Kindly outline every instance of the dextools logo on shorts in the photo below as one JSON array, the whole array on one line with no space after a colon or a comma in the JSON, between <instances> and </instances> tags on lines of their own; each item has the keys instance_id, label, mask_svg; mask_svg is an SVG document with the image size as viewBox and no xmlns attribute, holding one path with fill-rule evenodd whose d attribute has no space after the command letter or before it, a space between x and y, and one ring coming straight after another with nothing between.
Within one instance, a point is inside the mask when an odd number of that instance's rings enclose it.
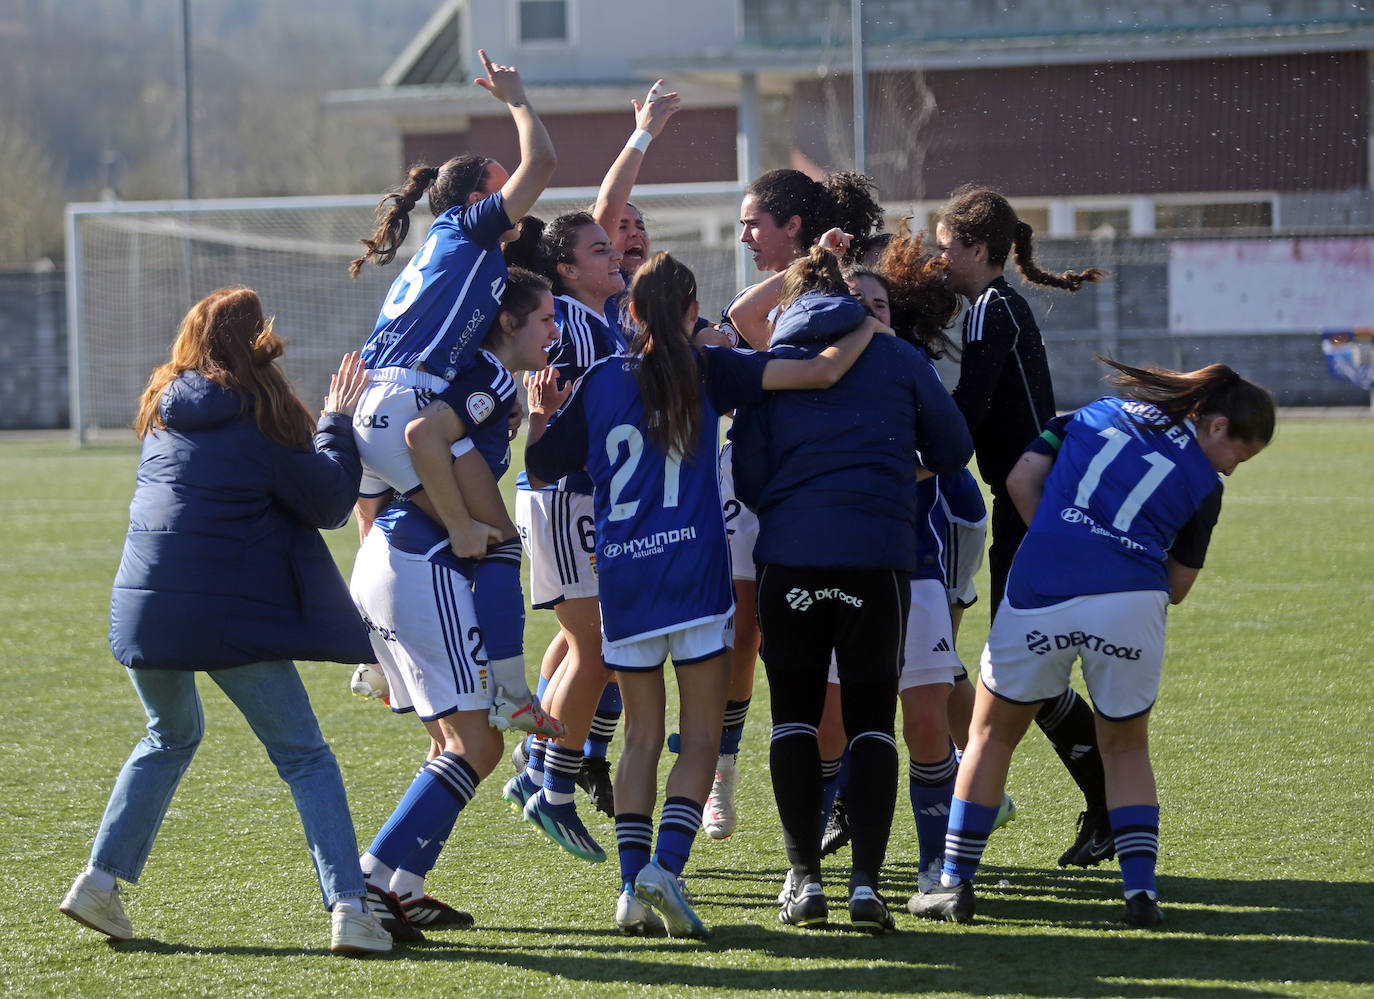
<instances>
[{"instance_id":1,"label":"dextools logo on shorts","mask_svg":"<svg viewBox=\"0 0 1374 999\"><path fill-rule=\"evenodd\" d=\"M1141 657L1142 649L1112 643L1099 636L1080 631L1073 631L1066 634L1057 634L1051 637L1037 630L1026 634L1027 648L1038 655L1045 655L1052 647L1057 649L1082 648L1129 661L1135 661Z\"/></svg>"},{"instance_id":2,"label":"dextools logo on shorts","mask_svg":"<svg viewBox=\"0 0 1374 999\"><path fill-rule=\"evenodd\" d=\"M786 595L785 599L791 608L798 611L805 611L812 605L813 599L809 591L798 588L793 588Z\"/></svg>"}]
</instances>

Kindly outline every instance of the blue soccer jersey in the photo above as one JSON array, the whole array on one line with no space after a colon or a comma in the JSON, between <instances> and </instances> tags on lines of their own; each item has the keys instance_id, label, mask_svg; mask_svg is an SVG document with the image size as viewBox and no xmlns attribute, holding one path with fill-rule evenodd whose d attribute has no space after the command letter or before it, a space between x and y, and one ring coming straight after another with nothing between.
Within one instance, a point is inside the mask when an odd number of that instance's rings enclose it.
<instances>
[{"instance_id":1,"label":"blue soccer jersey","mask_svg":"<svg viewBox=\"0 0 1374 999\"><path fill-rule=\"evenodd\" d=\"M592 366L546 434L526 451L527 468L540 479L551 481L585 466L593 483L598 575L604 635L615 643L672 632L728 614L734 604L730 560L721 505L717 459L719 416L741 404L760 402L767 354L712 347L702 353L703 392L701 433L694 453L684 458L671 457L650 438L634 373L634 358L609 358Z\"/></svg>"},{"instance_id":2,"label":"blue soccer jersey","mask_svg":"<svg viewBox=\"0 0 1374 999\"><path fill-rule=\"evenodd\" d=\"M509 467L508 417L515 397L515 380L494 356L484 351L479 351L472 365L462 373L438 396L456 412L467 430L467 437L487 462L498 482ZM467 575L471 572L471 561L458 558L451 549L447 529L408 498L397 498L382 511L373 526L382 531L390 546L396 550L446 564Z\"/></svg>"},{"instance_id":3,"label":"blue soccer jersey","mask_svg":"<svg viewBox=\"0 0 1374 999\"><path fill-rule=\"evenodd\" d=\"M506 214L502 196L497 192L472 205L449 209L434 222L422 247L411 259L389 288L374 328L361 353L365 368L422 366L431 373L450 381L471 362L499 307L508 271L500 248L500 236L513 226Z\"/></svg>"},{"instance_id":4,"label":"blue soccer jersey","mask_svg":"<svg viewBox=\"0 0 1374 999\"><path fill-rule=\"evenodd\" d=\"M1107 397L1083 407L1067 424L1058 454L1045 484L1043 497L1013 562L1006 597L1017 609L1044 607L1081 595L1170 588L1165 559L1177 536L1219 492L1219 476L1197 441L1195 430L1188 422L1164 430L1161 411L1148 403Z\"/></svg>"}]
</instances>

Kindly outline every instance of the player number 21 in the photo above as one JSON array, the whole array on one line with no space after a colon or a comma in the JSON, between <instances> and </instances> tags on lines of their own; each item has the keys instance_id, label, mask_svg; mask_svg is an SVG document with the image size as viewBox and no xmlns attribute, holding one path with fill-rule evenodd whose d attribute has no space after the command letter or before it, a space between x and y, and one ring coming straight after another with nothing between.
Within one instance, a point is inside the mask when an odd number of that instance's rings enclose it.
<instances>
[{"instance_id":1,"label":"player number 21","mask_svg":"<svg viewBox=\"0 0 1374 999\"><path fill-rule=\"evenodd\" d=\"M639 499L623 500L621 498L643 455L644 443L642 433L634 425L622 424L614 427L608 434L606 440L607 459L613 464L617 461L622 444L626 449L626 461L615 471L610 484L610 511L608 517L609 521L619 521L631 518L638 511ZM676 454L669 454L665 462L663 490L663 508L675 508L678 504L681 457Z\"/></svg>"},{"instance_id":2,"label":"player number 21","mask_svg":"<svg viewBox=\"0 0 1374 999\"><path fill-rule=\"evenodd\" d=\"M1143 504L1173 469L1174 463L1161 454L1151 451L1140 456L1150 467L1127 495L1112 522L1112 526L1118 531L1127 532ZM1103 472L1120 454L1131 438L1118 428L1109 427L1099 431L1098 436L1105 438L1106 443L1090 462L1079 483L1073 504L1080 509L1087 509L1091 498L1100 483Z\"/></svg>"}]
</instances>

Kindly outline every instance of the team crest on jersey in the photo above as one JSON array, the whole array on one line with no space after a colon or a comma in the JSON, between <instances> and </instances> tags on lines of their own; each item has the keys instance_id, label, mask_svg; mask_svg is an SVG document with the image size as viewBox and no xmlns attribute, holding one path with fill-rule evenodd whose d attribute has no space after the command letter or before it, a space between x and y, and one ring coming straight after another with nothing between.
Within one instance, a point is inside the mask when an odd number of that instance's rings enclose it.
<instances>
[{"instance_id":1,"label":"team crest on jersey","mask_svg":"<svg viewBox=\"0 0 1374 999\"><path fill-rule=\"evenodd\" d=\"M466 403L466 410L474 424L479 424L491 416L495 409L496 405L495 399L489 394L485 392L477 392L468 397Z\"/></svg>"}]
</instances>

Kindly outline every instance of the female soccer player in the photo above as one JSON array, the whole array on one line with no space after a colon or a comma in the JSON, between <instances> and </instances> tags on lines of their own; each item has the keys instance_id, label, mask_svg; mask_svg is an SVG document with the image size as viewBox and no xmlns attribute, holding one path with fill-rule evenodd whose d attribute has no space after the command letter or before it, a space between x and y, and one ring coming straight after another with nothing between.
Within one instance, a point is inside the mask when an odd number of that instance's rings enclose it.
<instances>
[{"instance_id":1,"label":"female soccer player","mask_svg":"<svg viewBox=\"0 0 1374 999\"><path fill-rule=\"evenodd\" d=\"M415 940L413 929L471 925L470 915L426 894L424 885L460 813L501 756L501 739L487 723L495 688L485 679L471 629L474 616L481 625L481 655L492 665L513 656L523 665L523 597L519 588L519 543L513 540L494 546L482 560L459 559L445 540L463 519L492 517L480 508L469 510L455 481L453 451L473 450L498 480L509 465L507 417L515 398L513 371L542 369L557 335L552 294L545 278L511 267L500 309L473 363L404 428L416 468L433 487L396 500L380 513L360 552L353 575L353 595L369 623L375 655L387 679L393 712L418 714L433 742L428 759L391 817L362 857L362 868L377 902L403 913L407 928L392 927L397 935ZM490 568L503 562L514 568L514 589L502 589L503 575L491 579Z\"/></svg>"},{"instance_id":2,"label":"female soccer player","mask_svg":"<svg viewBox=\"0 0 1374 999\"><path fill-rule=\"evenodd\" d=\"M1008 481L1010 494L1031 524L1013 563L1003 603L985 647L969 744L959 768L940 884L908 901L911 912L924 917L968 922L976 909L972 883L995 814L1013 750L1042 704L1060 696L1078 659L1093 703L1106 777L1109 816L1127 899L1122 919L1130 926L1150 927L1162 920L1154 887L1159 811L1147 740L1148 718L1160 691L1167 604L1183 601L1201 568L1221 504L1222 480L1269 444L1275 428L1275 407L1269 394L1221 363L1190 372L1134 367L1105 358L1128 398L1102 398L1048 429L1019 460Z\"/></svg>"},{"instance_id":3,"label":"female soccer player","mask_svg":"<svg viewBox=\"0 0 1374 999\"><path fill-rule=\"evenodd\" d=\"M771 330L768 319L778 303L783 271L826 236L833 251L846 260L858 257L875 229L881 228L882 216L871 178L847 171L828 175L822 184L795 170L771 170L748 186L740 207L741 241L751 249L756 267L772 276L740 292L724 311L721 329L759 349L767 349ZM732 652L732 678L715 779L703 813L708 836L722 840L733 834L739 820L735 798L738 777L738 755L751 701L759 643L753 550L758 530L757 517L734 495L734 447L728 440L720 456L723 501L729 534L738 614Z\"/></svg>"},{"instance_id":4,"label":"female soccer player","mask_svg":"<svg viewBox=\"0 0 1374 999\"><path fill-rule=\"evenodd\" d=\"M1024 279L1034 284L1073 292L1108 275L1095 268L1051 274L1034 264L1031 226L1019 219L1007 200L995 191L970 185L956 191L936 213L936 238L948 268L948 286L970 303L963 322L959 381L953 393L973 435L980 474L992 493L991 546L988 553L992 617L998 613L1011 560L1027 528L1007 490L1006 478L1022 452L1055 413L1053 389L1044 344L1029 305L1002 277L1010 255ZM1092 712L1071 688L1062 699L1045 705L1037 721L1084 795L1087 808L1080 817L1078 837L1060 859L1060 864L1094 865L1111 856L1111 837L1106 821L1101 758L1094 747Z\"/></svg>"},{"instance_id":5,"label":"female soccer player","mask_svg":"<svg viewBox=\"0 0 1374 999\"><path fill-rule=\"evenodd\" d=\"M563 667L542 694L544 706L567 726L566 736L531 747L526 771L509 781L502 793L532 824L573 855L595 863L606 857L575 811L574 792L592 719L610 675L601 660L591 481L581 472L569 476L555 489L531 490L523 477L517 482L517 523L531 561L531 606L554 609L568 649ZM522 219L521 245L535 245L532 263L553 282L560 339L548 358L560 384L576 382L596 360L621 352L625 346L613 297L625 288L619 267L621 257L604 229L585 211L558 217L545 228L536 218Z\"/></svg>"},{"instance_id":6,"label":"female soccer player","mask_svg":"<svg viewBox=\"0 0 1374 999\"><path fill-rule=\"evenodd\" d=\"M323 737L292 659L350 662L367 655L367 636L318 529L340 527L348 520L361 470L348 422L365 379L355 354L343 359L317 424L277 362L284 348L254 291L236 286L217 290L193 306L182 321L168 362L152 372L133 426L143 443L129 530L111 598L110 642L146 710L148 730L120 771L93 846L90 863L59 906L64 914L119 941L133 937L115 879L137 883L177 786L202 740L204 721L194 673L204 671L244 715L292 792L332 924L330 946L334 952L388 952L392 940L368 912L356 841L339 767Z\"/></svg>"},{"instance_id":7,"label":"female soccer player","mask_svg":"<svg viewBox=\"0 0 1374 999\"><path fill-rule=\"evenodd\" d=\"M553 424L544 429L554 401L533 393L526 462L532 480L552 481L585 468L593 482L604 662L617 673L625 704L626 742L615 780L616 823L623 887L617 906L617 923L628 932L643 932L654 924L633 899L661 910L671 936L702 937L707 933L679 886L713 773L729 676L727 631L734 606L715 461L720 415L743 403L761 401L763 390L821 388L839 379L867 345L873 325L843 340L826 355L806 360L770 360L769 355L718 348L694 349L690 342L698 312L695 279L688 267L661 253L642 267L631 290L631 307L638 329L627 355L594 363ZM680 751L667 782L655 853L650 859L657 765L664 741L664 662L669 655L676 666L680 701Z\"/></svg>"},{"instance_id":8,"label":"female soccer player","mask_svg":"<svg viewBox=\"0 0 1374 999\"><path fill-rule=\"evenodd\" d=\"M973 452L962 418L926 358L896 337L877 337L840 383L823 393L780 393L736 413L736 492L758 512L758 604L764 664L769 676L773 715L770 767L792 872L778 918L785 923L812 927L829 918L820 876L821 765L817 737L832 650L837 658L851 765L849 805L854 848L848 912L854 925L878 932L892 929L892 920L877 890L895 803L897 756L893 733L904 629L910 598L909 576L917 564L916 460L935 474L958 472ZM810 343L823 335L825 316L864 310L849 294L835 259L817 246L786 273L773 338L775 355L781 345Z\"/></svg>"},{"instance_id":9,"label":"female soccer player","mask_svg":"<svg viewBox=\"0 0 1374 999\"><path fill-rule=\"evenodd\" d=\"M360 528L364 533L391 490L406 496L422 486L403 437L408 420L470 364L500 304L507 271L500 244L515 237L513 222L531 208L553 174L557 160L546 130L529 105L521 78L514 67L494 64L479 50L487 76L474 82L508 105L519 136L521 161L512 174L494 160L465 153L438 167L414 166L405 185L381 200L377 232L363 242L368 251L349 266L355 276L368 259L380 266L391 262L409 234L411 212L419 198L426 195L435 220L424 243L391 286L361 356L372 375L354 422L365 470L358 509ZM502 727L544 730L538 703L529 692L523 662L495 673L499 692L492 721ZM458 465L470 495L497 493L481 461ZM458 556L478 557L487 549L485 533L473 530L450 539ZM516 536L508 517L501 516L506 539Z\"/></svg>"}]
</instances>

